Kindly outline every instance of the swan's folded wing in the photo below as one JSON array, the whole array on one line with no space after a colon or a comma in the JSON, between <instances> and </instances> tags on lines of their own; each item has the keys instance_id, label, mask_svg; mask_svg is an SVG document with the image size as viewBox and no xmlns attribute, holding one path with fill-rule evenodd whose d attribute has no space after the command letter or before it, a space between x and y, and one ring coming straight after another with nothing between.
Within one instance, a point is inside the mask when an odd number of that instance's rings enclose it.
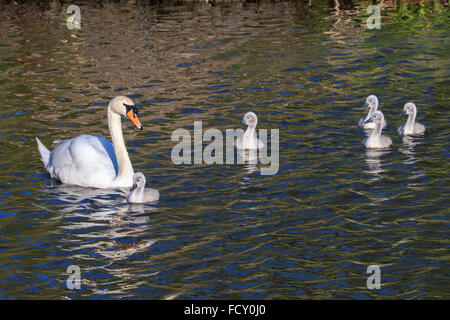
<instances>
[{"instance_id":1,"label":"swan's folded wing","mask_svg":"<svg viewBox=\"0 0 450 320\"><path fill-rule=\"evenodd\" d=\"M116 176L117 168L115 157L111 158L107 148L113 149L112 145L105 139L95 136L83 135L72 139L67 140L61 143L52 151L51 158L51 169L49 169L50 175L64 183L68 183L82 185L86 185L85 180L105 179L112 179ZM106 143L100 139L106 140Z\"/></svg>"},{"instance_id":2,"label":"swan's folded wing","mask_svg":"<svg viewBox=\"0 0 450 320\"><path fill-rule=\"evenodd\" d=\"M414 129L415 133L420 134L424 133L425 131L425 126L422 124L417 122L415 123L415 127Z\"/></svg>"},{"instance_id":3,"label":"swan's folded wing","mask_svg":"<svg viewBox=\"0 0 450 320\"><path fill-rule=\"evenodd\" d=\"M97 136L84 135L72 140L69 149L74 162L79 168L83 167L84 169L93 168L110 170L111 168L116 172L115 165L116 161L114 151L111 143L105 139Z\"/></svg>"},{"instance_id":4,"label":"swan's folded wing","mask_svg":"<svg viewBox=\"0 0 450 320\"><path fill-rule=\"evenodd\" d=\"M144 198L145 202L151 202L159 200L160 196L159 190L151 188L146 188L144 191Z\"/></svg>"},{"instance_id":5,"label":"swan's folded wing","mask_svg":"<svg viewBox=\"0 0 450 320\"><path fill-rule=\"evenodd\" d=\"M392 139L385 135L382 135L380 138L381 143L380 143L382 148L387 148L391 146L392 144Z\"/></svg>"}]
</instances>

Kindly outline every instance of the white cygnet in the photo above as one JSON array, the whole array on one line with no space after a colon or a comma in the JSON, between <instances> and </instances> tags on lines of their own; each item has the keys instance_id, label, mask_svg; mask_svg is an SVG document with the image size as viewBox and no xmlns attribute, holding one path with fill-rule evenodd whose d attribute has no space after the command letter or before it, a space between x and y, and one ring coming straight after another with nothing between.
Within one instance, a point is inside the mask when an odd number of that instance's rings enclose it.
<instances>
[{"instance_id":1,"label":"white cygnet","mask_svg":"<svg viewBox=\"0 0 450 320\"><path fill-rule=\"evenodd\" d=\"M417 112L417 108L415 104L411 102L409 102L404 105L403 112L404 114L408 114L408 118L406 124L398 128L398 133L401 135L412 135L421 134L425 132L425 127L422 123L415 122Z\"/></svg>"},{"instance_id":2,"label":"white cygnet","mask_svg":"<svg viewBox=\"0 0 450 320\"><path fill-rule=\"evenodd\" d=\"M375 111L371 117L364 122L370 123L374 123L375 125L374 129L371 134L364 142L365 148L387 148L391 146L392 142L390 138L386 136L381 134L382 130L382 125L384 122L384 114L380 111Z\"/></svg>"},{"instance_id":3,"label":"white cygnet","mask_svg":"<svg viewBox=\"0 0 450 320\"><path fill-rule=\"evenodd\" d=\"M365 129L374 129L375 127L375 123L371 122L367 122L368 118L369 120L375 111L376 113L378 106L378 98L374 95L369 95L366 100L363 106L363 108L369 108L369 111L365 119L360 119L359 123L359 127ZM385 120L382 128L385 128L387 124Z\"/></svg>"},{"instance_id":4,"label":"white cygnet","mask_svg":"<svg viewBox=\"0 0 450 320\"><path fill-rule=\"evenodd\" d=\"M159 200L160 195L158 190L151 188L145 188L146 180L144 174L140 172L134 174L133 179L133 186L129 195L128 194L127 201L130 203L142 203L151 202Z\"/></svg>"},{"instance_id":5,"label":"white cygnet","mask_svg":"<svg viewBox=\"0 0 450 320\"><path fill-rule=\"evenodd\" d=\"M243 118L243 122L248 125L248 126L244 134L236 139L236 147L239 149L259 149L264 147L264 143L258 139L256 135L257 117L254 112L247 112Z\"/></svg>"}]
</instances>

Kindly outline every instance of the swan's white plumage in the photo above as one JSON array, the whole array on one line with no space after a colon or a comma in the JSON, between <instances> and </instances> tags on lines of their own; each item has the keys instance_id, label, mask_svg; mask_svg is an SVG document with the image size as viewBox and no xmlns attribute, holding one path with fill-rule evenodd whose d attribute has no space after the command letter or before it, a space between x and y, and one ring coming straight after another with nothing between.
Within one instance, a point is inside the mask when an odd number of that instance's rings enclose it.
<instances>
[{"instance_id":1,"label":"swan's white plumage","mask_svg":"<svg viewBox=\"0 0 450 320\"><path fill-rule=\"evenodd\" d=\"M370 119L374 112L376 112L378 107L378 98L374 95L369 95L366 100L364 105L362 106L365 108L369 107L369 111L367 115L364 119L361 118L358 124L360 128L372 130L375 128L375 123L371 122L366 122ZM387 123L384 119L383 126L384 129L387 125Z\"/></svg>"},{"instance_id":2,"label":"swan's white plumage","mask_svg":"<svg viewBox=\"0 0 450 320\"><path fill-rule=\"evenodd\" d=\"M425 126L422 124L415 121L417 113L417 108L415 104L411 102L405 104L403 109L404 113L408 114L408 118L406 123L400 127L398 129L398 133L401 135L416 135L421 134L425 132Z\"/></svg>"},{"instance_id":3,"label":"swan's white plumage","mask_svg":"<svg viewBox=\"0 0 450 320\"><path fill-rule=\"evenodd\" d=\"M112 138L113 144L107 140L101 137L92 135L81 135L72 139L62 140L58 140L58 144L51 152L36 138L42 162L44 163L45 168L52 178L59 180L65 184L70 184L85 187L103 188L122 187L131 187L133 183L133 176L134 172L128 156L122 134L120 115L126 115L126 108L123 104L134 105L131 99L124 97L116 97L110 103L108 107L108 123ZM137 120L136 125L140 124Z\"/></svg>"},{"instance_id":4,"label":"swan's white plumage","mask_svg":"<svg viewBox=\"0 0 450 320\"><path fill-rule=\"evenodd\" d=\"M38 145L38 150L41 156L41 160L46 168L48 164L50 156L50 152L40 140L36 137L37 147Z\"/></svg>"},{"instance_id":5,"label":"swan's white plumage","mask_svg":"<svg viewBox=\"0 0 450 320\"><path fill-rule=\"evenodd\" d=\"M133 181L135 187L130 193L127 198L128 203L142 203L153 202L159 200L160 195L158 189L149 188L145 188L146 180L144 174L140 172L134 174Z\"/></svg>"},{"instance_id":6,"label":"swan's white plumage","mask_svg":"<svg viewBox=\"0 0 450 320\"><path fill-rule=\"evenodd\" d=\"M112 143L101 137L90 135L82 135L75 138L67 140L61 143L52 151L49 165L46 168L52 178L59 179L62 183L101 188L108 187L113 179L117 176L117 163Z\"/></svg>"},{"instance_id":7,"label":"swan's white plumage","mask_svg":"<svg viewBox=\"0 0 450 320\"><path fill-rule=\"evenodd\" d=\"M260 149L264 147L264 143L258 139L256 134L257 118L256 114L253 112L247 112L244 117L243 122L248 125L248 126L244 134L236 139L236 149L246 149L248 150L253 149Z\"/></svg>"},{"instance_id":8,"label":"swan's white plumage","mask_svg":"<svg viewBox=\"0 0 450 320\"><path fill-rule=\"evenodd\" d=\"M377 111L366 121L375 123L375 127L370 136L366 140L365 138L364 144L366 148L387 148L391 146L392 142L390 138L385 135L382 135L382 124L385 122L383 113L381 111Z\"/></svg>"}]
</instances>

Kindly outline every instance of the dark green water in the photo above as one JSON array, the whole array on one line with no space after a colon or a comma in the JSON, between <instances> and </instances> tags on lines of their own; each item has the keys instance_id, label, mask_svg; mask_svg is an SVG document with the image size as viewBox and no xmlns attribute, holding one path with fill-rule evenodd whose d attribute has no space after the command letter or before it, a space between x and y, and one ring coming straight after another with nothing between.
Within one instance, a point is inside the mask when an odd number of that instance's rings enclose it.
<instances>
[{"instance_id":1,"label":"dark green water","mask_svg":"<svg viewBox=\"0 0 450 320\"><path fill-rule=\"evenodd\" d=\"M97 299L102 298L167 299L283 299L376 298L424 299L449 298L449 107L449 23L447 7L438 3L384 5L380 29L366 29L366 4L314 1L217 4L213 7L202 3L179 5L162 4L158 6L103 4L103 6L81 5L81 30L67 30L65 8L51 4L45 9L29 5L19 9L2 3L0 10L0 299ZM60 185L46 176L33 139L36 135L52 150L52 141L90 133L110 138L106 123L106 104L115 95L128 95L139 105L144 131L137 131L129 121L123 121L125 139L135 171L143 171L150 186L159 189L162 198L154 205L128 205L121 190L92 190ZM259 116L258 128L280 129L280 166L277 175L261 176L257 165L173 165L171 133L178 128L192 129L195 120L203 120L204 128L225 129L243 127L242 116L251 109ZM366 134L356 126L366 111L360 108L368 94L376 94L389 126L383 131L394 141L389 150L367 152L362 144ZM406 121L401 108L410 100L418 106L418 120L428 127L425 136L403 140L395 130ZM79 291L66 288L67 266L79 265L83 282ZM381 290L369 290L366 286L368 265L381 266Z\"/></svg>"}]
</instances>

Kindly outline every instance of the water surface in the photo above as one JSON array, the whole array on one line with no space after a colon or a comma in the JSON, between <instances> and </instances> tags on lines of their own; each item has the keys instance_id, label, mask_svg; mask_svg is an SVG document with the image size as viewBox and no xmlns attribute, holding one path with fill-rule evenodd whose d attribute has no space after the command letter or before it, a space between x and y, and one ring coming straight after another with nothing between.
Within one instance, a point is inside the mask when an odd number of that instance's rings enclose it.
<instances>
[{"instance_id":1,"label":"water surface","mask_svg":"<svg viewBox=\"0 0 450 320\"><path fill-rule=\"evenodd\" d=\"M393 8L389 1L382 12L381 30L366 29L366 5L321 1L262 3L217 3L214 7L201 3L146 5L81 5L82 30L68 30L65 25L65 8L51 4L45 8L29 5L18 9L11 5L1 5L0 94L0 299L119 299L304 299L449 298L448 124L449 120L449 29L447 8L437 2ZM128 120L122 124L134 170L144 172L149 185L160 190L160 202L149 205L128 205L122 190L97 190L61 185L46 176L33 139L37 136L52 150L52 141L89 133L110 138L106 123L106 103L116 95L129 95L139 107L144 130L136 130ZM258 127L280 130L280 166L277 175L262 176L259 165L173 165L171 133L178 128L193 129L194 120L203 120L203 128L225 129L243 127L242 116L252 109L259 117ZM383 131L393 139L393 146L387 150L367 151L362 144L366 134L356 126L365 113L361 106L368 94L376 94L389 126ZM428 127L425 136L402 139L395 130L406 121L401 109L407 101L414 101L419 109L418 119ZM66 288L67 266L79 265L83 282L80 291ZM368 265L380 265L382 289L367 290Z\"/></svg>"}]
</instances>

